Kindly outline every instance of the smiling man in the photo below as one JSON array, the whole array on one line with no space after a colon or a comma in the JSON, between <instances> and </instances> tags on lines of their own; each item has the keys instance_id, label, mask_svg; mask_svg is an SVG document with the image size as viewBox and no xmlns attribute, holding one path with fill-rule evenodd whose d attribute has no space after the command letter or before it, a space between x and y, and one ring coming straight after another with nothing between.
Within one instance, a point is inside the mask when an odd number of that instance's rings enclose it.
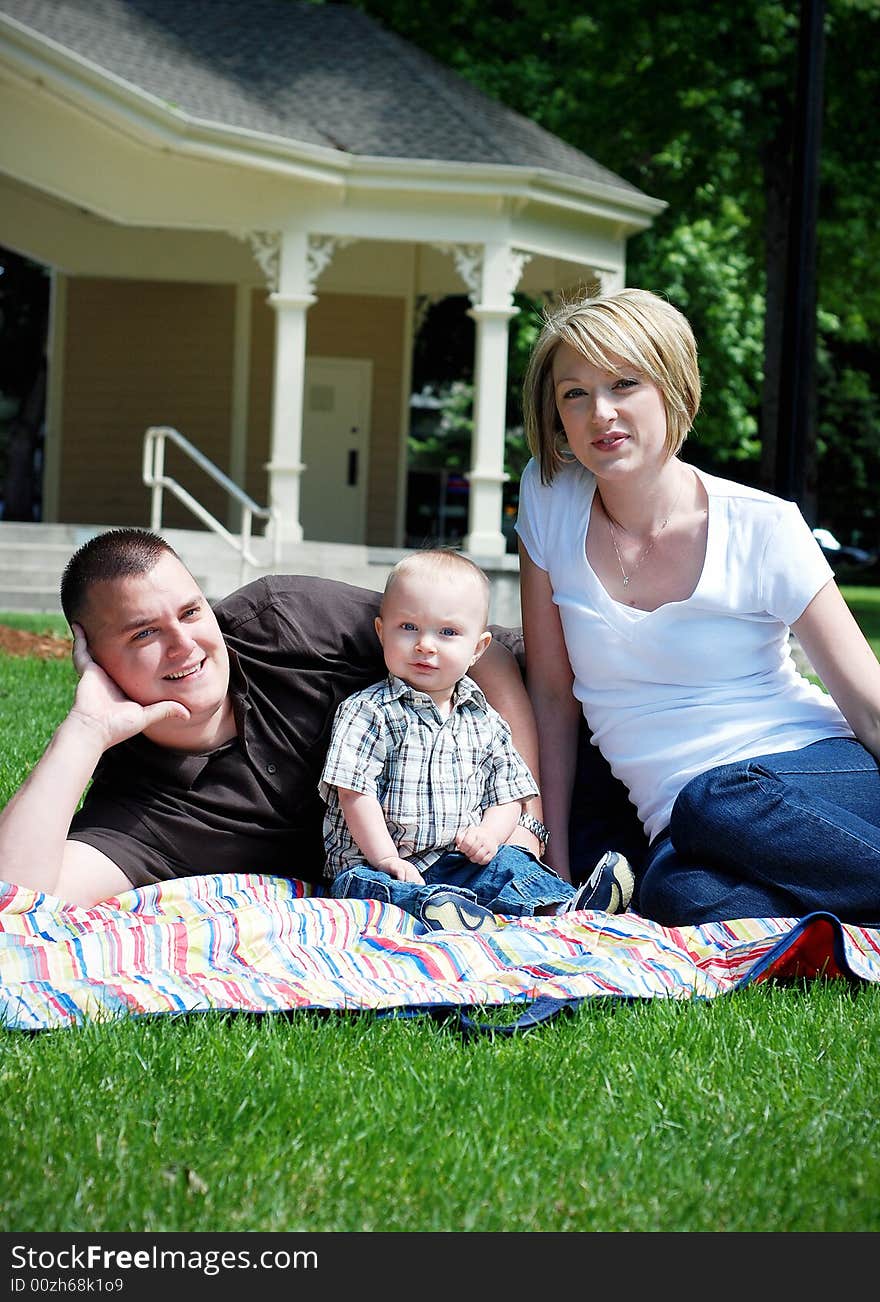
<instances>
[{"instance_id":1,"label":"smiling man","mask_svg":"<svg viewBox=\"0 0 880 1302\"><path fill-rule=\"evenodd\" d=\"M34 770L0 815L0 878L87 906L133 887L178 877L221 872L263 872L320 882L324 863L321 829L324 810L317 789L336 707L344 697L379 680L386 671L374 626L380 595L329 579L266 575L211 606L183 562L161 537L140 529L117 529L93 537L71 557L61 583L62 606L74 634L73 659L79 678L74 701ZM514 656L495 641L481 660L479 676L487 697L509 722L522 753L534 763L537 747L531 710ZM535 848L538 841L523 826L510 839ZM540 802L534 800L529 811L540 818Z\"/></svg>"}]
</instances>

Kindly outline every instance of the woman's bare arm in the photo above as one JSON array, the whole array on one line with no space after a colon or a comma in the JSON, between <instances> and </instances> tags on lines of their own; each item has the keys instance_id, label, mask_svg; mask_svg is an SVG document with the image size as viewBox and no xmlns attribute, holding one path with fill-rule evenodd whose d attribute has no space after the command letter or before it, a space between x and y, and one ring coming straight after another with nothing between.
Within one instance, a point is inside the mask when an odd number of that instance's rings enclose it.
<instances>
[{"instance_id":1,"label":"woman's bare arm","mask_svg":"<svg viewBox=\"0 0 880 1302\"><path fill-rule=\"evenodd\" d=\"M494 639L469 673L484 693L489 703L506 721L510 727L514 745L540 788L540 760L537 727L531 702L517 661L512 652ZM508 839L510 843L522 845L539 855L540 845L536 837L519 824ZM544 823L542 797L537 795L524 803L524 811Z\"/></svg>"},{"instance_id":2,"label":"woman's bare arm","mask_svg":"<svg viewBox=\"0 0 880 1302\"><path fill-rule=\"evenodd\" d=\"M540 780L545 823L552 836L544 859L566 880L570 880L568 829L575 772L581 711L573 692L573 676L558 609L552 598L552 591L548 575L531 561L526 550L520 546L521 601L526 652L527 689L532 704L539 743Z\"/></svg>"},{"instance_id":3,"label":"woman's bare arm","mask_svg":"<svg viewBox=\"0 0 880 1302\"><path fill-rule=\"evenodd\" d=\"M876 758L880 759L880 664L834 581L830 580L812 600L792 628L817 675L847 720L858 739Z\"/></svg>"}]
</instances>

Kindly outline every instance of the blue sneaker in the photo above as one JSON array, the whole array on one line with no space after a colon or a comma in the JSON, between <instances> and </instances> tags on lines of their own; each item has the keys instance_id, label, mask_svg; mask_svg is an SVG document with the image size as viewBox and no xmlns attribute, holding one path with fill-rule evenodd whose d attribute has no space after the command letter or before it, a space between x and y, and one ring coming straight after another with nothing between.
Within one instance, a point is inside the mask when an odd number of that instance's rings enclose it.
<instances>
[{"instance_id":1,"label":"blue sneaker","mask_svg":"<svg viewBox=\"0 0 880 1302\"><path fill-rule=\"evenodd\" d=\"M565 912L581 910L600 910L610 913L621 913L625 911L632 897L635 884L634 875L627 859L616 851L609 851L602 856L590 876L578 889L566 906Z\"/></svg>"},{"instance_id":2,"label":"blue sneaker","mask_svg":"<svg viewBox=\"0 0 880 1302\"><path fill-rule=\"evenodd\" d=\"M422 921L430 930L481 932L495 929L497 925L495 915L490 911L466 896L452 890L434 891L423 905L421 911Z\"/></svg>"}]
</instances>

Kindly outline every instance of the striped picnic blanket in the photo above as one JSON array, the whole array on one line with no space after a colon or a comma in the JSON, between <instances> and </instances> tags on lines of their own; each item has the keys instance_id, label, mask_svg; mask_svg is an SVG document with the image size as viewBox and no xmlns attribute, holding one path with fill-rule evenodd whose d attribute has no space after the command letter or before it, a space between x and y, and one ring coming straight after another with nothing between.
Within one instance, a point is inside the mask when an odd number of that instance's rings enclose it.
<instances>
[{"instance_id":1,"label":"striped picnic blanket","mask_svg":"<svg viewBox=\"0 0 880 1302\"><path fill-rule=\"evenodd\" d=\"M842 924L830 914L813 914L804 919L743 920L693 927L665 928L631 913L618 916L595 911L526 919L500 918L497 930L487 933L432 932L398 908L373 901L323 899L302 882L255 874L194 877L132 890L94 908L75 907L43 894L0 883L0 1016L5 1027L33 1031L128 1016L227 1010L265 1012L305 1009L393 1011L485 1008L518 1003L526 1010L553 1008L596 996L631 998L710 998L752 981L825 975L855 981L880 981L880 931Z\"/></svg>"}]
</instances>

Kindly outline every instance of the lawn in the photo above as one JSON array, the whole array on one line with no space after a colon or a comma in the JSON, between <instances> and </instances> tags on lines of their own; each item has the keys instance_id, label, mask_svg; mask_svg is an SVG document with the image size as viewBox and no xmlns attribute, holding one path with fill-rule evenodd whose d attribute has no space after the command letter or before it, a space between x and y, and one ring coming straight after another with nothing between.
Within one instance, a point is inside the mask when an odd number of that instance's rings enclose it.
<instances>
[{"instance_id":1,"label":"lawn","mask_svg":"<svg viewBox=\"0 0 880 1302\"><path fill-rule=\"evenodd\" d=\"M842 590L849 606L866 636L871 643L876 654L880 655L880 587L865 587L853 586L843 588Z\"/></svg>"},{"instance_id":2,"label":"lawn","mask_svg":"<svg viewBox=\"0 0 880 1302\"><path fill-rule=\"evenodd\" d=\"M38 1034L0 1030L0 1080L2 1084L0 1207L4 1227L19 1233L332 1231L613 1232L874 1232L880 1229L880 988L816 982L807 986L750 988L708 1001L621 1003L601 1000L521 1036L466 1040L444 1020L305 1014L144 1019ZM70 699L74 678L69 662L0 656L0 803L6 801L39 754ZM880 636L880 599L875 589L846 591L876 650ZM42 631L63 631L63 621L47 616L0 616L0 621Z\"/></svg>"},{"instance_id":3,"label":"lawn","mask_svg":"<svg viewBox=\"0 0 880 1302\"><path fill-rule=\"evenodd\" d=\"M876 1231L880 1226L880 1062L875 1048L880 1030L880 991L816 984L804 989L754 988L706 1002L598 1003L514 1039L463 1040L450 1024L423 1019L380 1019L365 1015L159 1019L41 1034L0 1033L0 1078L6 1100L0 1130L5 1157L0 1183L3 1223L20 1231L482 1231L486 1232L663 1231Z\"/></svg>"}]
</instances>

